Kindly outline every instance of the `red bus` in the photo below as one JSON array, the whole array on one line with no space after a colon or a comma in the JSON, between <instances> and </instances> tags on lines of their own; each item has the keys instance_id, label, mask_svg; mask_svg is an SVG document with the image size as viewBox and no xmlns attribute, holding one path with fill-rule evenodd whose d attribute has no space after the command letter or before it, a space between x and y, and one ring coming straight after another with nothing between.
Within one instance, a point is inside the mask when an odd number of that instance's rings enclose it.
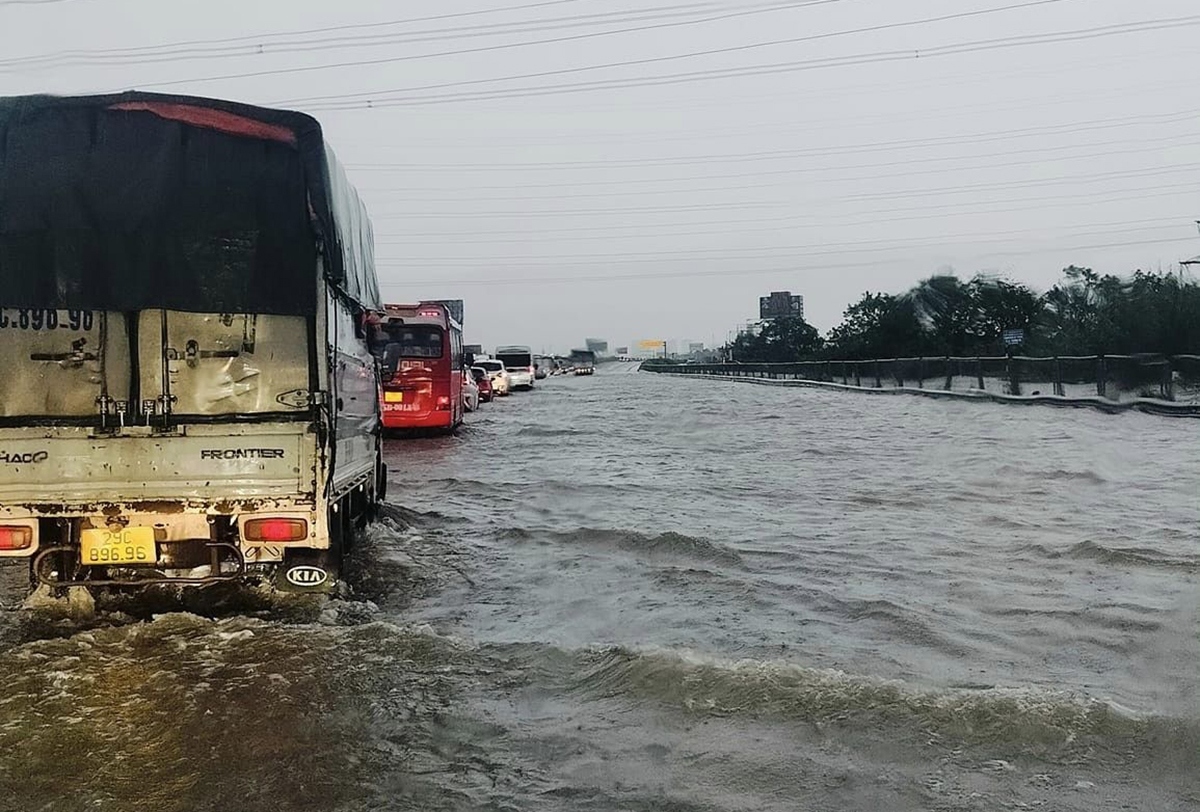
<instances>
[{"instance_id":1,"label":"red bus","mask_svg":"<svg viewBox=\"0 0 1200 812\"><path fill-rule=\"evenodd\" d=\"M416 305L386 304L384 316L376 326L375 347L382 366L381 414L384 429L454 429L463 421L463 350L461 325L454 319L445 304L434 302L424 302Z\"/></svg>"}]
</instances>

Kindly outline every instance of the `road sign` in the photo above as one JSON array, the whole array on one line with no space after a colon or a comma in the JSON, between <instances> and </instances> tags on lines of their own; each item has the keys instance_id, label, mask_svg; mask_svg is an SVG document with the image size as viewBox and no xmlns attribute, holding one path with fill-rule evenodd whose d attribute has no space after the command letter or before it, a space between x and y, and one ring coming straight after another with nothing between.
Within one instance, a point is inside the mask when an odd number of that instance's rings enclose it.
<instances>
[{"instance_id":1,"label":"road sign","mask_svg":"<svg viewBox=\"0 0 1200 812\"><path fill-rule=\"evenodd\" d=\"M664 348L667 342L660 340L643 340L638 343L639 348L645 350L660 350Z\"/></svg>"},{"instance_id":2,"label":"road sign","mask_svg":"<svg viewBox=\"0 0 1200 812\"><path fill-rule=\"evenodd\" d=\"M1006 346L1015 346L1023 344L1025 340L1025 331L1022 329L1007 329L1003 331L1003 341Z\"/></svg>"}]
</instances>

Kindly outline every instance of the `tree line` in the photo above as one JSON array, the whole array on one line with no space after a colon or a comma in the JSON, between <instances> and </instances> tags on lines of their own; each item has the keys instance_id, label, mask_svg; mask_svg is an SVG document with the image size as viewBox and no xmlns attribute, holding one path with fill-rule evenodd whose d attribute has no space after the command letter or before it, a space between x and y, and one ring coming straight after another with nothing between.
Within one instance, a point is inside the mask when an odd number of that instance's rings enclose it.
<instances>
[{"instance_id":1,"label":"tree line","mask_svg":"<svg viewBox=\"0 0 1200 812\"><path fill-rule=\"evenodd\" d=\"M742 333L725 349L735 360L780 363L809 358L859 359L908 357L1004 355L1004 330L1019 329L1025 333L1019 352L1038 356L1155 353L1171 355L1200 353L1200 284L1180 273L1138 271L1126 278L1099 274L1088 268L1072 266L1064 269L1061 281L1042 294L1023 284L982 274L964 282L952 274L933 275L902 294L867 292L844 311L841 323L824 336L801 318L785 318L766 322L757 334Z\"/></svg>"}]
</instances>

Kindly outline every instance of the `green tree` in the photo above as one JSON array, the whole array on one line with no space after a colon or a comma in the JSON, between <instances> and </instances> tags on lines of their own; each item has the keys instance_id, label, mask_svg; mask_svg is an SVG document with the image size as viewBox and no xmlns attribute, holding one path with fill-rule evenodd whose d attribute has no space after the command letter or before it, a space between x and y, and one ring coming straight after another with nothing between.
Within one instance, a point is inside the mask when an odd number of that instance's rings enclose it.
<instances>
[{"instance_id":1,"label":"green tree","mask_svg":"<svg viewBox=\"0 0 1200 812\"><path fill-rule=\"evenodd\" d=\"M974 345L979 325L979 314L972 287L951 274L942 274L923 280L906 295L910 298L918 318L927 333L932 351L941 354L960 355Z\"/></svg>"},{"instance_id":2,"label":"green tree","mask_svg":"<svg viewBox=\"0 0 1200 812\"><path fill-rule=\"evenodd\" d=\"M1036 326L1044 309L1042 297L1027 287L1018 283L978 275L970 282L970 293L976 310L973 353L982 354L1003 353L1003 331L1007 329L1022 329L1026 331L1027 341L1031 346L1035 341Z\"/></svg>"},{"instance_id":3,"label":"green tree","mask_svg":"<svg viewBox=\"0 0 1200 812\"><path fill-rule=\"evenodd\" d=\"M829 355L849 359L865 359L920 354L924 349L925 337L911 300L885 293L872 293L867 291L859 301L844 310L842 322L829 333L828 340Z\"/></svg>"},{"instance_id":4,"label":"green tree","mask_svg":"<svg viewBox=\"0 0 1200 812\"><path fill-rule=\"evenodd\" d=\"M820 351L824 343L817 329L799 317L778 318L765 322L758 334L744 333L738 336L732 344L733 357L737 360L751 362L788 362L810 357Z\"/></svg>"}]
</instances>

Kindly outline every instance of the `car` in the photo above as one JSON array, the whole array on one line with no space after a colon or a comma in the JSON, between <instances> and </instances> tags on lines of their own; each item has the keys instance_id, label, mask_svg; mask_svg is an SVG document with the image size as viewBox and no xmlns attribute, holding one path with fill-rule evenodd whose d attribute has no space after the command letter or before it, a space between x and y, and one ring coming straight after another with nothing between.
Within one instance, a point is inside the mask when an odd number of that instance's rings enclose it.
<instances>
[{"instance_id":1,"label":"car","mask_svg":"<svg viewBox=\"0 0 1200 812\"><path fill-rule=\"evenodd\" d=\"M501 397L509 395L511 390L510 376L503 362L498 360L490 359L478 362L477 366L482 367L487 373L491 381L494 394Z\"/></svg>"},{"instance_id":2,"label":"car","mask_svg":"<svg viewBox=\"0 0 1200 812\"><path fill-rule=\"evenodd\" d=\"M463 407L465 412L473 412L478 409L481 401L481 395L479 387L472 375L468 374L463 376L462 392L463 402Z\"/></svg>"},{"instance_id":3,"label":"car","mask_svg":"<svg viewBox=\"0 0 1200 812\"><path fill-rule=\"evenodd\" d=\"M470 367L471 375L479 391L479 401L483 403L492 402L494 395L491 379L485 369L477 365Z\"/></svg>"}]
</instances>

